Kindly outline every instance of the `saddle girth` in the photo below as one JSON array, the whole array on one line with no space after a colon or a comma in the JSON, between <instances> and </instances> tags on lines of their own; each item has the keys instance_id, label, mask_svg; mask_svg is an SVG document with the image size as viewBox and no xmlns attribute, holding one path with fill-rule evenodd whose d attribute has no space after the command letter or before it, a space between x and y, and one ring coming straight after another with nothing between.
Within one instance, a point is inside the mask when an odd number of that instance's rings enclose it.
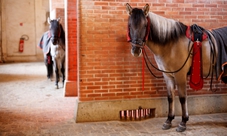
<instances>
[{"instance_id":1,"label":"saddle girth","mask_svg":"<svg viewBox=\"0 0 227 136\"><path fill-rule=\"evenodd\" d=\"M192 49L193 47L193 53L191 69L190 81L189 83L191 88L195 90L199 90L203 88L203 80L202 63L202 41L206 39L207 37L208 36L204 33L203 32L202 28L195 24L191 26L188 26L188 28L186 32L186 36L193 42Z\"/></svg>"}]
</instances>

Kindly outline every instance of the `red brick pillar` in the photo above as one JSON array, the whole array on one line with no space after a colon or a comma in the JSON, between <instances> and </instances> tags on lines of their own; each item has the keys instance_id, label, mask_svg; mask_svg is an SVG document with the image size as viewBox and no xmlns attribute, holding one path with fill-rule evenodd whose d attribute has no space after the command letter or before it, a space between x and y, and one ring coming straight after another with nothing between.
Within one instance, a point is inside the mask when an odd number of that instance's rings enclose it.
<instances>
[{"instance_id":1,"label":"red brick pillar","mask_svg":"<svg viewBox=\"0 0 227 136\"><path fill-rule=\"evenodd\" d=\"M77 64L78 60L77 55L78 51L77 53L77 0L67 0L67 2L65 4L65 10L66 14L65 15L67 19L66 20L67 25L65 32L66 30L66 73L65 90L65 96L77 96L78 87L77 82L77 70L78 72Z\"/></svg>"}]
</instances>

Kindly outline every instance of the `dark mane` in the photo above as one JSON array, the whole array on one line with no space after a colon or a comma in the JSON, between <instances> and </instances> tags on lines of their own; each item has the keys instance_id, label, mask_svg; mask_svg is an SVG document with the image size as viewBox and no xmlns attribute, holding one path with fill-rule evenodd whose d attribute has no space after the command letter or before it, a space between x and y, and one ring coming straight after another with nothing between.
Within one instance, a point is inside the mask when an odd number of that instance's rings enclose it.
<instances>
[{"instance_id":1,"label":"dark mane","mask_svg":"<svg viewBox=\"0 0 227 136\"><path fill-rule=\"evenodd\" d=\"M64 45L65 45L65 33L63 28L61 24L60 25L61 33L60 38L61 38Z\"/></svg>"},{"instance_id":2,"label":"dark mane","mask_svg":"<svg viewBox=\"0 0 227 136\"><path fill-rule=\"evenodd\" d=\"M180 22L178 22L174 20L165 18L161 16L155 14L151 12L149 13L149 17L151 24L150 28L151 27L149 36L149 40L150 40L156 44L165 45L170 42L174 42L178 41L178 40L181 36L185 36L186 30L187 30L187 26Z\"/></svg>"}]
</instances>

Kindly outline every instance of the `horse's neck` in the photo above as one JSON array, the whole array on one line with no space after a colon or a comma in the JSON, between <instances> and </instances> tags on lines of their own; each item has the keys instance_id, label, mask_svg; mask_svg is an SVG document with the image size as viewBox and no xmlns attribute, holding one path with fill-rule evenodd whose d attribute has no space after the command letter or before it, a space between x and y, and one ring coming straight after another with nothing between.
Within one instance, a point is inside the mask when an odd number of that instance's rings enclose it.
<instances>
[{"instance_id":1,"label":"horse's neck","mask_svg":"<svg viewBox=\"0 0 227 136\"><path fill-rule=\"evenodd\" d=\"M154 42L156 44L161 44L159 45L164 46L167 44L171 42L176 42L181 36L185 35L185 34L187 27L187 26L180 22L160 16L151 12L150 11L148 16L150 20L150 25L151 27L149 35L149 40Z\"/></svg>"},{"instance_id":2,"label":"horse's neck","mask_svg":"<svg viewBox=\"0 0 227 136\"><path fill-rule=\"evenodd\" d=\"M65 42L64 39L60 38L59 41L59 45L61 46L65 46Z\"/></svg>"},{"instance_id":3,"label":"horse's neck","mask_svg":"<svg viewBox=\"0 0 227 136\"><path fill-rule=\"evenodd\" d=\"M63 28L61 24L61 33L60 38L62 42L63 45L65 45L65 33Z\"/></svg>"},{"instance_id":4,"label":"horse's neck","mask_svg":"<svg viewBox=\"0 0 227 136\"><path fill-rule=\"evenodd\" d=\"M159 36L157 37L166 38L163 36L169 36L165 34L167 34L167 33L171 34L171 32L173 29L174 28L175 30L176 24L177 22L175 20L166 18L156 14L152 12L149 12L148 17L149 15L151 25L152 27L152 32L155 32L153 33Z\"/></svg>"},{"instance_id":5,"label":"horse's neck","mask_svg":"<svg viewBox=\"0 0 227 136\"><path fill-rule=\"evenodd\" d=\"M185 37L181 37L179 40L173 43L174 42L167 43L169 44L163 45L156 44L152 41L150 40L149 39L146 43L147 46L154 55L159 58L169 58L169 57L177 55L177 52L181 52L187 50L188 52L188 47L189 39Z\"/></svg>"},{"instance_id":6,"label":"horse's neck","mask_svg":"<svg viewBox=\"0 0 227 136\"><path fill-rule=\"evenodd\" d=\"M156 56L165 56L166 52L169 51L170 51L171 47L171 45L167 45L163 46L158 44L156 44L153 42L149 40L149 41L146 42L147 47L149 48L152 53Z\"/></svg>"},{"instance_id":7,"label":"horse's neck","mask_svg":"<svg viewBox=\"0 0 227 136\"><path fill-rule=\"evenodd\" d=\"M184 35L185 37L187 26L180 22L160 16L154 13L150 12L149 12L148 16L150 20L151 25L150 35L149 33L149 38L146 44L150 49L156 56L166 56L166 54L170 54L169 53L173 47L175 48L181 40Z\"/></svg>"}]
</instances>

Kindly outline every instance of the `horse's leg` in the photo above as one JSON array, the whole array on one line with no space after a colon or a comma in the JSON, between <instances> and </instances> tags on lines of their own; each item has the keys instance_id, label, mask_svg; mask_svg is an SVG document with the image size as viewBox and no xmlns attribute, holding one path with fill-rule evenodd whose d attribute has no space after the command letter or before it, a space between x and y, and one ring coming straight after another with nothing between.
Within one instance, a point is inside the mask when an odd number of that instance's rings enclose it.
<instances>
[{"instance_id":1,"label":"horse's leg","mask_svg":"<svg viewBox=\"0 0 227 136\"><path fill-rule=\"evenodd\" d=\"M49 67L50 77L53 78L53 64L52 57L51 60ZM53 56L49 56L51 57Z\"/></svg>"},{"instance_id":2,"label":"horse's leg","mask_svg":"<svg viewBox=\"0 0 227 136\"><path fill-rule=\"evenodd\" d=\"M56 79L55 82L56 89L59 89L58 83L59 81L59 73L58 62L56 58L52 59L54 60L53 63L54 61L55 75L56 76L55 79Z\"/></svg>"},{"instance_id":3,"label":"horse's leg","mask_svg":"<svg viewBox=\"0 0 227 136\"><path fill-rule=\"evenodd\" d=\"M48 60L49 58L48 63L48 74L49 76L48 77L51 81L51 79L53 76L53 63L51 55L47 56L49 57Z\"/></svg>"},{"instance_id":4,"label":"horse's leg","mask_svg":"<svg viewBox=\"0 0 227 136\"><path fill-rule=\"evenodd\" d=\"M63 58L61 66L62 80L63 86L64 88L65 75L65 58Z\"/></svg>"},{"instance_id":5,"label":"horse's leg","mask_svg":"<svg viewBox=\"0 0 227 136\"><path fill-rule=\"evenodd\" d=\"M49 57L47 53L45 56L44 54L44 62L46 67L47 73L47 78L50 79L50 73L48 61L49 58L47 57Z\"/></svg>"},{"instance_id":6,"label":"horse's leg","mask_svg":"<svg viewBox=\"0 0 227 136\"><path fill-rule=\"evenodd\" d=\"M168 117L164 124L163 123L162 129L165 130L170 129L172 125L172 123L171 123L175 116L175 111L174 102L175 104L174 100L175 94L174 95L175 90L174 86L175 86L174 78L170 76L164 74L165 81L167 86L167 91L168 97L167 95L168 101L169 110L168 113Z\"/></svg>"},{"instance_id":7,"label":"horse's leg","mask_svg":"<svg viewBox=\"0 0 227 136\"><path fill-rule=\"evenodd\" d=\"M182 132L186 130L186 123L189 119L187 104L187 98L186 83L186 75L185 78L181 78L185 76L181 76L177 78L176 79L176 80L178 88L179 99L181 104L182 112L182 120L177 129L176 130L176 131L181 132Z\"/></svg>"},{"instance_id":8,"label":"horse's leg","mask_svg":"<svg viewBox=\"0 0 227 136\"><path fill-rule=\"evenodd\" d=\"M53 62L51 54L50 57L50 61L49 68L50 78L53 78Z\"/></svg>"}]
</instances>

